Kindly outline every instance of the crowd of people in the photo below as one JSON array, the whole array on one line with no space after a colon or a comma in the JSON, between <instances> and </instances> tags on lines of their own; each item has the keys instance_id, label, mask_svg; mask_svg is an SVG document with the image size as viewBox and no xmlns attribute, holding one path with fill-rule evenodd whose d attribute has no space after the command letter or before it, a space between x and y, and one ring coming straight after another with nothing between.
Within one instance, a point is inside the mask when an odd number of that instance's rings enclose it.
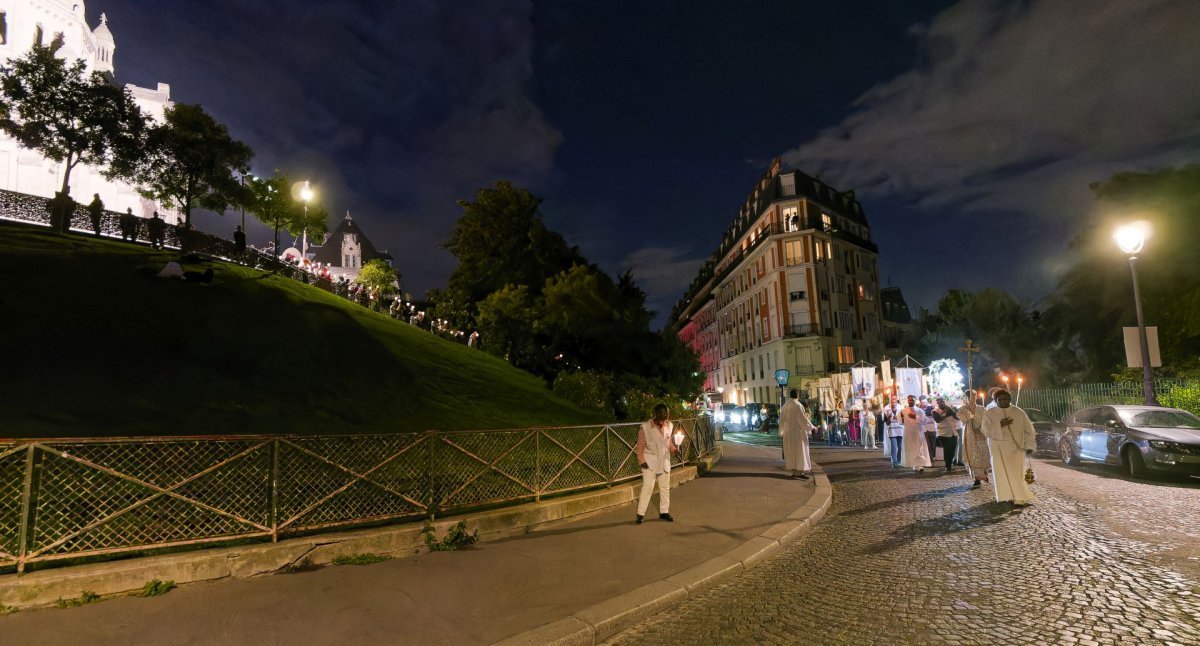
<instances>
[{"instance_id":1,"label":"crowd of people","mask_svg":"<svg viewBox=\"0 0 1200 646\"><path fill-rule=\"evenodd\" d=\"M1030 420L1023 410L1012 404L1012 396L1005 388L992 388L985 406L975 401L952 403L942 396L889 396L885 405L871 399L848 410L807 412L794 389L780 413L780 432L784 439L785 469L795 477L805 478L810 468L809 441L824 436L830 444L859 445L865 450L881 450L894 469L903 469L920 474L933 467L940 447L944 472L951 475L961 466L973 481L972 490L990 484L997 502L1009 502L1018 507L1033 503L1034 496L1030 487L1034 477L1028 459L1036 447L1036 433Z\"/></svg>"}]
</instances>

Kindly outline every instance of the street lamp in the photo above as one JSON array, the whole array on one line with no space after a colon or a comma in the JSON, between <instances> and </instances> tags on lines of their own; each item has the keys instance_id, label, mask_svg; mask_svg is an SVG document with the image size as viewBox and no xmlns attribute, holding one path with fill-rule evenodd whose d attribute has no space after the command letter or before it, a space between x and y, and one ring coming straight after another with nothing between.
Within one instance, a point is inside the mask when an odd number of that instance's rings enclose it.
<instances>
[{"instance_id":1,"label":"street lamp","mask_svg":"<svg viewBox=\"0 0 1200 646\"><path fill-rule=\"evenodd\" d=\"M1117 228L1114 238L1121 251L1127 255L1132 278L1134 300L1138 324L1140 350L1143 375L1143 392L1146 405L1158 405L1155 395L1145 322L1136 267L1137 256L1143 249L1148 232L1148 228L1145 223L1139 222Z\"/></svg>"},{"instance_id":2,"label":"street lamp","mask_svg":"<svg viewBox=\"0 0 1200 646\"><path fill-rule=\"evenodd\" d=\"M303 211L304 219L302 233L302 261L307 259L307 215L309 202L314 198L314 193L311 187L309 180L306 179L301 188L299 195L303 203Z\"/></svg>"}]
</instances>

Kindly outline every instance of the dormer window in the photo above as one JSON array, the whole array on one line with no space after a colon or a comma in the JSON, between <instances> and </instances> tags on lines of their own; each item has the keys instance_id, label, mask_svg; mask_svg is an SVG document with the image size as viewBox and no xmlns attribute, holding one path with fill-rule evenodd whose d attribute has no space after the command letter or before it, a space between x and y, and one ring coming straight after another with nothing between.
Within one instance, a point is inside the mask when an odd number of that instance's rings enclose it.
<instances>
[{"instance_id":1,"label":"dormer window","mask_svg":"<svg viewBox=\"0 0 1200 646\"><path fill-rule=\"evenodd\" d=\"M7 44L7 15L5 11L0 11L0 45Z\"/></svg>"},{"instance_id":2,"label":"dormer window","mask_svg":"<svg viewBox=\"0 0 1200 646\"><path fill-rule=\"evenodd\" d=\"M44 32L42 26L39 24L35 26L35 30L34 45L39 47L43 45Z\"/></svg>"}]
</instances>

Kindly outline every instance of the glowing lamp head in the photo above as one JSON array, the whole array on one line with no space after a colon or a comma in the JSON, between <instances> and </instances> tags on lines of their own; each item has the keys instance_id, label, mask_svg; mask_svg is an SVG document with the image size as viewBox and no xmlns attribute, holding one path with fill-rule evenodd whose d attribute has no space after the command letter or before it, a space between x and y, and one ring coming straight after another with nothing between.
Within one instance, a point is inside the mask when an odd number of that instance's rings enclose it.
<instances>
[{"instance_id":1,"label":"glowing lamp head","mask_svg":"<svg viewBox=\"0 0 1200 646\"><path fill-rule=\"evenodd\" d=\"M682 445L686 437L685 433L681 430L676 430L673 436L674 442L677 447Z\"/></svg>"},{"instance_id":2,"label":"glowing lamp head","mask_svg":"<svg viewBox=\"0 0 1200 646\"><path fill-rule=\"evenodd\" d=\"M314 193L312 189L308 180L305 181L300 191L300 197L303 201L307 203L311 201L314 197Z\"/></svg>"},{"instance_id":3,"label":"glowing lamp head","mask_svg":"<svg viewBox=\"0 0 1200 646\"><path fill-rule=\"evenodd\" d=\"M1121 251L1128 255L1138 254L1143 248L1145 241L1148 236L1148 228L1144 222L1136 222L1118 228L1115 232L1113 237Z\"/></svg>"}]
</instances>

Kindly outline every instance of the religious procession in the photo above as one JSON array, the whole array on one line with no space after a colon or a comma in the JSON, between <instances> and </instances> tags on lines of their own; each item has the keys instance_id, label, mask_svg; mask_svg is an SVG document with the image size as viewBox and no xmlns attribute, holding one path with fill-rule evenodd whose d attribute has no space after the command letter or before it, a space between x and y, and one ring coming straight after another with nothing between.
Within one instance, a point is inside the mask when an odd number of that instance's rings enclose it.
<instances>
[{"instance_id":1,"label":"religious procession","mask_svg":"<svg viewBox=\"0 0 1200 646\"><path fill-rule=\"evenodd\" d=\"M778 426L783 442L784 469L794 478L808 480L812 469L810 442L823 438L828 445L860 446L864 451L879 451L894 469L923 475L927 469L942 469L947 474L960 474L972 480L971 489L990 488L996 501L1023 508L1036 500L1030 487L1035 478L1030 458L1038 447L1037 433L1029 415L1019 405L1020 383L1016 395L1005 386L994 386L985 391L974 389L973 376L968 368L968 385L964 389L956 362L944 360L928 369L907 355L893 368L887 359L879 367L860 361L843 380L837 374L816 381L816 395L805 402L800 389L791 389L779 411Z\"/></svg>"}]
</instances>

